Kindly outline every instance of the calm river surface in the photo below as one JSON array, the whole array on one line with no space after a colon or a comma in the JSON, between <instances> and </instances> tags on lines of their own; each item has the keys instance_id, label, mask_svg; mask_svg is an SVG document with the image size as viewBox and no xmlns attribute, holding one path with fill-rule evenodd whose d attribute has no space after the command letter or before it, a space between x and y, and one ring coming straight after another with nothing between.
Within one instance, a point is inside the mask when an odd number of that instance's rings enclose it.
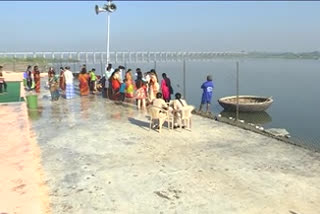
<instances>
[{"instance_id":1,"label":"calm river surface","mask_svg":"<svg viewBox=\"0 0 320 214\"><path fill-rule=\"evenodd\" d=\"M240 118L252 123L259 124L266 128L283 128L287 129L292 137L296 142L304 144L308 147L320 149L320 98L319 94L320 90L320 60L293 60L271 59L240 59L240 94L244 95L273 96L274 102L267 112L251 114L240 114ZM236 60L230 60L218 59L210 61L190 61L186 63L186 97L189 104L199 106L202 91L200 87L207 74L213 75L215 87L212 105L212 111L229 117L233 114L222 112L223 108L218 104L217 100L222 97L236 94ZM183 62L156 62L156 69L160 78L162 72L166 72L171 79L175 92L183 92ZM144 72L154 68L154 63L132 64L126 63L127 68L133 69L140 67ZM93 66L97 68L97 73L100 73L101 66L87 64L89 69ZM73 67L78 69L79 65Z\"/></svg>"}]
</instances>

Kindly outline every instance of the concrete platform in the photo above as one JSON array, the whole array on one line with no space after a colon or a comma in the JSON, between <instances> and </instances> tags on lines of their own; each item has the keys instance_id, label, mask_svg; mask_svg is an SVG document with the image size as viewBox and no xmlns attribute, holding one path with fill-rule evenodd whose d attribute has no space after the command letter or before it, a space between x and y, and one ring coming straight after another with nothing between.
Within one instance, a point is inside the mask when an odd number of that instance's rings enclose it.
<instances>
[{"instance_id":1,"label":"concrete platform","mask_svg":"<svg viewBox=\"0 0 320 214\"><path fill-rule=\"evenodd\" d=\"M66 213L70 214L143 213L170 213L193 214L197 213L246 214L256 213L263 214L277 213L282 214L318 214L320 206L320 154L225 124L195 116L193 120L193 128L191 132L186 130L171 131L164 129L161 134L148 130L148 121L145 113L132 108L114 104L96 96L78 97L72 100L62 100L52 102L44 97L40 102L41 107L37 117L33 117L32 126L42 153L42 162L49 188L52 213L57 214Z\"/></svg>"}]
</instances>

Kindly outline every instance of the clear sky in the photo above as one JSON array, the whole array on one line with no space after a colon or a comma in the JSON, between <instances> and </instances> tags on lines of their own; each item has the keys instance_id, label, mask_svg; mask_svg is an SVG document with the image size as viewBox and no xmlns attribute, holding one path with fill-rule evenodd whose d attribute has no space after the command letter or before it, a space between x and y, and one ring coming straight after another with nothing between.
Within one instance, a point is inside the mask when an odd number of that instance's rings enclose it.
<instances>
[{"instance_id":1,"label":"clear sky","mask_svg":"<svg viewBox=\"0 0 320 214\"><path fill-rule=\"evenodd\" d=\"M185 51L238 51L242 50L251 51L309 51L320 50L320 2L279 2L275 1L263 2L211 2L181 1L177 2L171 1L113 1L118 6L118 10L111 15L111 51L136 51L140 50ZM94 11L95 4L104 5L104 1L82 1L56 2L52 1L22 2L6 1L8 2L0 2L0 51L106 51L106 12L96 15Z\"/></svg>"}]
</instances>

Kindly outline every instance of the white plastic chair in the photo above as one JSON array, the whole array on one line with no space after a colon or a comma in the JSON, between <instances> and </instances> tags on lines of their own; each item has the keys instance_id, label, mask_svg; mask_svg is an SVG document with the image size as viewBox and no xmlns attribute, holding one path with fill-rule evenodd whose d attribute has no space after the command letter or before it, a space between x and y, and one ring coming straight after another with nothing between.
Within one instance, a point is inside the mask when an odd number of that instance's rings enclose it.
<instances>
[{"instance_id":1,"label":"white plastic chair","mask_svg":"<svg viewBox=\"0 0 320 214\"><path fill-rule=\"evenodd\" d=\"M162 113L160 112L165 111L161 109L161 108L153 106L150 106L148 109L149 114L150 118L150 124L149 129L150 131L153 124L154 124L154 120L158 120L159 122L159 134L161 131L162 126L166 119L168 114L166 113L168 112Z\"/></svg>"},{"instance_id":2,"label":"white plastic chair","mask_svg":"<svg viewBox=\"0 0 320 214\"><path fill-rule=\"evenodd\" d=\"M165 122L167 122L169 130L172 129L174 129L174 115L173 110L172 108L167 111L167 116Z\"/></svg>"},{"instance_id":3,"label":"white plastic chair","mask_svg":"<svg viewBox=\"0 0 320 214\"><path fill-rule=\"evenodd\" d=\"M194 106L189 105L184 107L183 107L181 111L181 122L180 127L182 127L182 124L185 124L186 127L184 128L191 130L192 120L191 122L192 112L195 108Z\"/></svg>"}]
</instances>

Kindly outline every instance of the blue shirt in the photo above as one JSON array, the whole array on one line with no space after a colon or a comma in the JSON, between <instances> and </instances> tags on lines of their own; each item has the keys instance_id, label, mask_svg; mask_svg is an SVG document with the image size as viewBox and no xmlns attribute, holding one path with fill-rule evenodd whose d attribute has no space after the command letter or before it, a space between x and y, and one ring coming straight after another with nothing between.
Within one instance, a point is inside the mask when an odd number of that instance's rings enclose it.
<instances>
[{"instance_id":1,"label":"blue shirt","mask_svg":"<svg viewBox=\"0 0 320 214\"><path fill-rule=\"evenodd\" d=\"M28 78L28 73L27 72L29 71L25 71L23 74L23 78L26 79Z\"/></svg>"},{"instance_id":2,"label":"blue shirt","mask_svg":"<svg viewBox=\"0 0 320 214\"><path fill-rule=\"evenodd\" d=\"M203 89L202 100L205 101L211 101L213 93L213 90L214 86L212 81L206 81L206 82L202 84L201 88Z\"/></svg>"},{"instance_id":3,"label":"blue shirt","mask_svg":"<svg viewBox=\"0 0 320 214\"><path fill-rule=\"evenodd\" d=\"M122 83L119 90L120 93L125 93L126 84L124 83Z\"/></svg>"}]
</instances>

